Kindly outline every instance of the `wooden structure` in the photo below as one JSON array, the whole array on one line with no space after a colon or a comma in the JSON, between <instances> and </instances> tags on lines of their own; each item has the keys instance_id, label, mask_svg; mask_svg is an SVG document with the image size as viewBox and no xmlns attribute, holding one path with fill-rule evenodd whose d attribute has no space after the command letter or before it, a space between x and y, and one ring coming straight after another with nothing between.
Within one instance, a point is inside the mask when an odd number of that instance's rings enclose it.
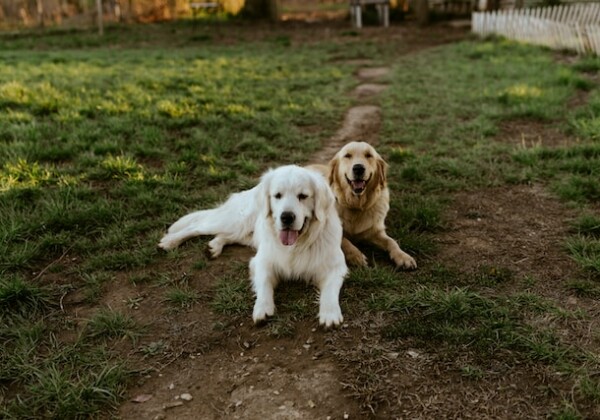
<instances>
[{"instance_id":1,"label":"wooden structure","mask_svg":"<svg viewBox=\"0 0 600 420\"><path fill-rule=\"evenodd\" d=\"M191 8L193 15L195 19L201 11L214 12L218 11L221 5L217 2L199 2L193 1L189 3L190 10Z\"/></svg>"},{"instance_id":2,"label":"wooden structure","mask_svg":"<svg viewBox=\"0 0 600 420\"><path fill-rule=\"evenodd\" d=\"M362 28L362 6L369 5L374 5L376 6L379 19L380 23L385 27L389 27L389 12L390 4L389 0L350 0L350 11L351 17L353 24L356 28Z\"/></svg>"},{"instance_id":3,"label":"wooden structure","mask_svg":"<svg viewBox=\"0 0 600 420\"><path fill-rule=\"evenodd\" d=\"M507 38L556 49L566 49L575 51L581 54L592 52L600 56L600 3L581 3L564 5L477 13L472 14L472 31L480 36L501 35Z\"/></svg>"}]
</instances>

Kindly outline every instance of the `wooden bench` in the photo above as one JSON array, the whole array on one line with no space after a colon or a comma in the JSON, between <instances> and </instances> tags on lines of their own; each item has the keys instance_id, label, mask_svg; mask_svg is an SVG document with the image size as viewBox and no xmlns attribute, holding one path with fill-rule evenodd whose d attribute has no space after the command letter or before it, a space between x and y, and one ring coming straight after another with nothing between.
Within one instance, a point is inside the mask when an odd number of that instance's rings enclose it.
<instances>
[{"instance_id":1,"label":"wooden bench","mask_svg":"<svg viewBox=\"0 0 600 420\"><path fill-rule=\"evenodd\" d=\"M217 2L196 2L194 1L189 3L189 6L193 13L193 17L196 18L199 12L203 11L212 12L216 12L220 9L220 4Z\"/></svg>"},{"instance_id":2,"label":"wooden bench","mask_svg":"<svg viewBox=\"0 0 600 420\"><path fill-rule=\"evenodd\" d=\"M376 5L378 15L380 23L385 27L389 27L389 10L390 0L350 0L350 9L351 17L353 24L357 28L362 28L362 5Z\"/></svg>"}]
</instances>

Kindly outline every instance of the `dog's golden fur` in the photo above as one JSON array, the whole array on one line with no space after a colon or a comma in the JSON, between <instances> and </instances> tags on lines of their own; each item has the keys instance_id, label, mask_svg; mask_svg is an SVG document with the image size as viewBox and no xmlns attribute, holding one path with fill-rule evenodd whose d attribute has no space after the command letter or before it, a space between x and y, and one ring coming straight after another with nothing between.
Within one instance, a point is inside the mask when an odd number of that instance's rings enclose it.
<instances>
[{"instance_id":1,"label":"dog's golden fur","mask_svg":"<svg viewBox=\"0 0 600 420\"><path fill-rule=\"evenodd\" d=\"M363 266L367 265L367 257L350 241L364 241L369 242L387 251L397 266L412 269L417 267L415 260L401 249L396 241L387 235L385 225L385 219L389 210L389 190L387 186L387 171L388 165L372 146L364 142L352 142L345 145L333 158L328 165L311 165L311 168L317 170L327 177L336 198L336 207L343 224L344 235L342 246L348 264Z\"/></svg>"}]
</instances>

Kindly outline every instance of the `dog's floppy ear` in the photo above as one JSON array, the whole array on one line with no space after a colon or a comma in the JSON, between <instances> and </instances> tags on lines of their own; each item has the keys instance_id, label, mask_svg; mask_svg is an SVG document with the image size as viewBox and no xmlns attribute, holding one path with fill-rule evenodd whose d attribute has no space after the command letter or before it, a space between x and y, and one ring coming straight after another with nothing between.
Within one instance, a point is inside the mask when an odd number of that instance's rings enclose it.
<instances>
[{"instance_id":1,"label":"dog's floppy ear","mask_svg":"<svg viewBox=\"0 0 600 420\"><path fill-rule=\"evenodd\" d=\"M375 182L379 187L384 187L387 181L387 171L389 166L382 157L378 154L376 154L376 165Z\"/></svg>"},{"instance_id":2,"label":"dog's floppy ear","mask_svg":"<svg viewBox=\"0 0 600 420\"><path fill-rule=\"evenodd\" d=\"M335 198L331 189L327 183L325 178L320 174L314 173L316 174L312 174L313 179L314 199L315 206L314 211L314 217L319 221L324 221L328 213L335 202Z\"/></svg>"},{"instance_id":3,"label":"dog's floppy ear","mask_svg":"<svg viewBox=\"0 0 600 420\"><path fill-rule=\"evenodd\" d=\"M338 169L339 161L338 154L336 154L331 160L329 164L329 172L328 179L329 185L332 185L338 181Z\"/></svg>"},{"instance_id":4,"label":"dog's floppy ear","mask_svg":"<svg viewBox=\"0 0 600 420\"><path fill-rule=\"evenodd\" d=\"M272 176L273 171L270 169L262 175L261 179L257 187L257 193L254 197L255 203L254 202L255 208L258 210L260 217L268 218L271 214L271 206L269 194L270 194L270 186L273 175Z\"/></svg>"}]
</instances>

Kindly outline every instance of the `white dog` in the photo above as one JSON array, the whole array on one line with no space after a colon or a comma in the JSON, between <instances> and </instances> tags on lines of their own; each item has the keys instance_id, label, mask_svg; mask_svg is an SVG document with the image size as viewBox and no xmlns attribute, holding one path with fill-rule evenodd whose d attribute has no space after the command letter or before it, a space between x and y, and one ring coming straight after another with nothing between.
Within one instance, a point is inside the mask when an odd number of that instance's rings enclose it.
<instances>
[{"instance_id":1,"label":"white dog","mask_svg":"<svg viewBox=\"0 0 600 420\"><path fill-rule=\"evenodd\" d=\"M335 208L335 199L324 177L317 173L291 164L267 172L256 187L233 195L217 209L199 211L185 216L172 225L158 246L166 250L172 249L189 238L201 235L217 235L209 244L212 255L217 257L225 244L235 243L254 246L258 251L250 263L250 272L256 299L252 318L257 324L275 313L274 289L280 279L303 279L316 285L320 293L319 323L327 327L342 324L343 318L339 304L339 294L347 268L341 247L342 235L342 225Z\"/></svg>"}]
</instances>

